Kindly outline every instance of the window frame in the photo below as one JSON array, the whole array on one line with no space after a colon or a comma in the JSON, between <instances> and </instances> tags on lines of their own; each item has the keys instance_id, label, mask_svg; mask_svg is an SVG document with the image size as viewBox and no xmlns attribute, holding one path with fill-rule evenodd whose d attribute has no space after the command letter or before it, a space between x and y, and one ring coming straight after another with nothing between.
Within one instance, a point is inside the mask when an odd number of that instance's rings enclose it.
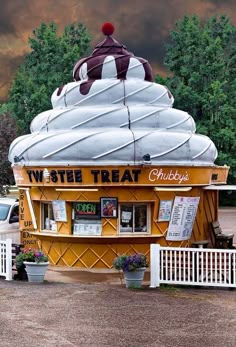
<instances>
[{"instance_id":1,"label":"window frame","mask_svg":"<svg viewBox=\"0 0 236 347\"><path fill-rule=\"evenodd\" d=\"M151 233L151 227L150 229L151 223L151 204L148 202L121 202L123 203L119 203L118 210L119 210L118 223L118 231L119 235L132 235L136 236L141 235L150 235ZM132 206L132 210L133 216L132 215L133 221L132 231L121 231L121 209L122 205L128 205ZM135 215L134 210L136 205L137 206L144 205L146 206L147 215L146 218L146 231L135 231Z\"/></svg>"},{"instance_id":2,"label":"window frame","mask_svg":"<svg viewBox=\"0 0 236 347\"><path fill-rule=\"evenodd\" d=\"M55 220L54 214L53 213L53 209L52 202L50 201L41 201L40 204L40 230L45 232L56 233L57 233L57 224ZM56 230L48 229L46 227L45 222L44 209L45 205L51 206L51 210L53 219L50 220L53 220L55 222L56 226ZM48 211L48 217L49 215L49 209Z\"/></svg>"}]
</instances>

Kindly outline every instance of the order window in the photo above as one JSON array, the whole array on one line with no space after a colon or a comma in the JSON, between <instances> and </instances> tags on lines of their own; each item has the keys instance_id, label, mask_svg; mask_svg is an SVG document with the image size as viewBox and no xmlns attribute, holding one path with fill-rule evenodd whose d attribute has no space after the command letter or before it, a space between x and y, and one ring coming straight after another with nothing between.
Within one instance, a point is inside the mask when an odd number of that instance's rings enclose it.
<instances>
[{"instance_id":1,"label":"order window","mask_svg":"<svg viewBox=\"0 0 236 347\"><path fill-rule=\"evenodd\" d=\"M41 223L41 228L45 230L56 231L57 231L56 227L56 223L54 217L52 205L51 203L41 203L41 214L42 218Z\"/></svg>"},{"instance_id":2,"label":"order window","mask_svg":"<svg viewBox=\"0 0 236 347\"><path fill-rule=\"evenodd\" d=\"M76 235L94 235L101 236L102 230L101 216L100 207L100 203L96 202L81 201L77 201L72 204L72 210L73 230L73 234Z\"/></svg>"},{"instance_id":3,"label":"order window","mask_svg":"<svg viewBox=\"0 0 236 347\"><path fill-rule=\"evenodd\" d=\"M119 222L120 224L120 233L140 233L147 232L149 228L149 212L150 208L149 205L145 204L120 204Z\"/></svg>"}]
</instances>

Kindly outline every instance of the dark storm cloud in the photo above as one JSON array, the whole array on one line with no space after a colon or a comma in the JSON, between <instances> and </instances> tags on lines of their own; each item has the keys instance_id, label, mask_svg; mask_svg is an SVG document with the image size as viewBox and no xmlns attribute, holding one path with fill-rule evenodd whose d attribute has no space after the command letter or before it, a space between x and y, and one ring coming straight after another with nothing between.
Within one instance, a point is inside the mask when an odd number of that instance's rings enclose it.
<instances>
[{"instance_id":1,"label":"dark storm cloud","mask_svg":"<svg viewBox=\"0 0 236 347\"><path fill-rule=\"evenodd\" d=\"M208 2L212 3L218 6L218 5L220 6L229 5L233 5L235 4L235 0L224 0L226 1L218 0L208 0ZM201 1L204 2L204 0Z\"/></svg>"},{"instance_id":2,"label":"dark storm cloud","mask_svg":"<svg viewBox=\"0 0 236 347\"><path fill-rule=\"evenodd\" d=\"M28 43L28 37L32 35L32 30L37 27L43 22L55 21L61 31L64 26L73 22L77 23L80 22L84 23L93 37L93 45L103 39L103 34L99 31L104 22L109 21L114 24L116 29L114 35L116 39L126 45L128 50L139 56L149 60L153 67L158 67L158 72L163 71L163 61L165 53L165 45L169 37L169 31L174 28L175 22L181 19L185 14L190 15L196 14L204 20L215 14L226 14L230 16L234 25L236 18L236 3L232 0L226 0L222 1L214 0L131 0L66 0L0 0L0 63L2 68L0 74L0 98L5 96L7 88L1 86L9 86L9 81L16 70L18 64L22 61L21 58L29 49Z\"/></svg>"},{"instance_id":3,"label":"dark storm cloud","mask_svg":"<svg viewBox=\"0 0 236 347\"><path fill-rule=\"evenodd\" d=\"M14 34L15 32L15 28L12 24L10 20L11 16L11 14L9 10L9 8L5 2L6 1L0 1L0 35L10 34Z\"/></svg>"}]
</instances>

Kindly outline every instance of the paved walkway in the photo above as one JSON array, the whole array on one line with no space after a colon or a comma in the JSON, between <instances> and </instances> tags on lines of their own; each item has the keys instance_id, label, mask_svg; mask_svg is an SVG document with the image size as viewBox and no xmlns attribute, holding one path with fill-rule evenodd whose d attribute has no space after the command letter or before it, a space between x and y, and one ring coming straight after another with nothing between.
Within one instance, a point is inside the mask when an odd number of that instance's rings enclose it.
<instances>
[{"instance_id":1,"label":"paved walkway","mask_svg":"<svg viewBox=\"0 0 236 347\"><path fill-rule=\"evenodd\" d=\"M111 284L122 285L123 281L122 277L118 271L112 270L88 270L60 267L50 266L46 273L45 279L50 282L74 283L85 283L89 284L98 283L105 284L103 283ZM147 272L145 280L146 284L149 284L149 272Z\"/></svg>"}]
</instances>

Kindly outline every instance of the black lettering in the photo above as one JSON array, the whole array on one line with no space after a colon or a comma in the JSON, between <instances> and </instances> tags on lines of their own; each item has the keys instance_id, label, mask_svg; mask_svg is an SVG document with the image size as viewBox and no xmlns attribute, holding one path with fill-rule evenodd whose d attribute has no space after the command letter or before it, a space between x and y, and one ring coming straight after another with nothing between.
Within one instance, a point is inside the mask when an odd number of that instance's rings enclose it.
<instances>
[{"instance_id":1,"label":"black lettering","mask_svg":"<svg viewBox=\"0 0 236 347\"><path fill-rule=\"evenodd\" d=\"M50 174L51 178L51 181L55 183L58 181L57 172L55 170L51 170Z\"/></svg>"},{"instance_id":2,"label":"black lettering","mask_svg":"<svg viewBox=\"0 0 236 347\"><path fill-rule=\"evenodd\" d=\"M29 245L27 244L33 245L31 244L36 244L36 241L34 240L24 240L23 243L25 245Z\"/></svg>"},{"instance_id":3,"label":"black lettering","mask_svg":"<svg viewBox=\"0 0 236 347\"><path fill-rule=\"evenodd\" d=\"M98 176L100 172L100 170L91 170L91 173L94 177L94 183L97 183L98 181Z\"/></svg>"},{"instance_id":4,"label":"black lettering","mask_svg":"<svg viewBox=\"0 0 236 347\"><path fill-rule=\"evenodd\" d=\"M75 182L82 182L82 174L81 170L76 170L74 171L75 177Z\"/></svg>"},{"instance_id":5,"label":"black lettering","mask_svg":"<svg viewBox=\"0 0 236 347\"><path fill-rule=\"evenodd\" d=\"M43 178L43 170L37 171L39 170L35 170L35 172L33 169L33 175L36 182L42 182Z\"/></svg>"},{"instance_id":6,"label":"black lettering","mask_svg":"<svg viewBox=\"0 0 236 347\"><path fill-rule=\"evenodd\" d=\"M129 181L127 182L133 182L133 180L131 175L129 171L130 170L125 170L123 175L121 179L121 182Z\"/></svg>"},{"instance_id":7,"label":"black lettering","mask_svg":"<svg viewBox=\"0 0 236 347\"><path fill-rule=\"evenodd\" d=\"M66 170L67 180L67 182L74 182L74 180L73 171L71 170Z\"/></svg>"},{"instance_id":8,"label":"black lettering","mask_svg":"<svg viewBox=\"0 0 236 347\"><path fill-rule=\"evenodd\" d=\"M20 214L20 220L24 220L24 214Z\"/></svg>"},{"instance_id":9,"label":"black lettering","mask_svg":"<svg viewBox=\"0 0 236 347\"><path fill-rule=\"evenodd\" d=\"M119 170L112 170L112 182L119 182Z\"/></svg>"},{"instance_id":10,"label":"black lettering","mask_svg":"<svg viewBox=\"0 0 236 347\"><path fill-rule=\"evenodd\" d=\"M101 170L101 178L103 183L108 182L106 183L110 183L111 182L109 176L110 174L108 170Z\"/></svg>"},{"instance_id":11,"label":"black lettering","mask_svg":"<svg viewBox=\"0 0 236 347\"><path fill-rule=\"evenodd\" d=\"M29 238L32 236L28 233L30 232L25 231L24 233L23 231L23 237L25 238Z\"/></svg>"},{"instance_id":12,"label":"black lettering","mask_svg":"<svg viewBox=\"0 0 236 347\"><path fill-rule=\"evenodd\" d=\"M65 170L58 170L58 173L60 177L61 182L64 183L64 180Z\"/></svg>"},{"instance_id":13,"label":"black lettering","mask_svg":"<svg viewBox=\"0 0 236 347\"><path fill-rule=\"evenodd\" d=\"M28 178L29 176L29 181L32 182L32 170L27 170Z\"/></svg>"},{"instance_id":14,"label":"black lettering","mask_svg":"<svg viewBox=\"0 0 236 347\"><path fill-rule=\"evenodd\" d=\"M132 172L134 176L134 182L138 182L139 174L141 174L141 170L139 169L136 169L132 170Z\"/></svg>"}]
</instances>

